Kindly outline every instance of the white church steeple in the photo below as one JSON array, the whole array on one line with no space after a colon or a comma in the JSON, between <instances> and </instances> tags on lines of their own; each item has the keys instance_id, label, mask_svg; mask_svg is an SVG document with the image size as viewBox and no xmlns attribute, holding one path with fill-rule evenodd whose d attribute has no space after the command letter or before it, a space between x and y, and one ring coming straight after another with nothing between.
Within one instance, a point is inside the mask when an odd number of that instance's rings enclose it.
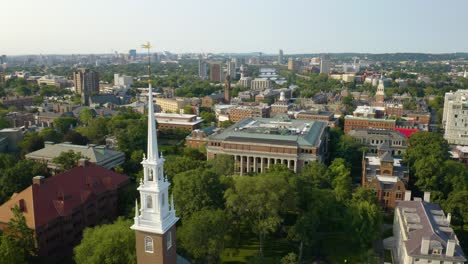
<instances>
[{"instance_id":1,"label":"white church steeple","mask_svg":"<svg viewBox=\"0 0 468 264\"><path fill-rule=\"evenodd\" d=\"M155 235L166 236L166 232L173 227L179 218L176 217L174 205L172 199L170 201L168 192L170 184L164 173L164 164L165 160L162 155L158 155L157 137L151 84L149 84L148 91L148 132L147 155L143 157L142 163L143 169L143 176L137 189L140 194L140 208L136 202L134 225L130 228L134 230ZM151 239L151 244L154 239L149 236L148 241ZM139 241L137 241L137 250L139 250ZM172 238L172 233L168 235ZM149 43L146 47L149 49Z\"/></svg>"}]
</instances>

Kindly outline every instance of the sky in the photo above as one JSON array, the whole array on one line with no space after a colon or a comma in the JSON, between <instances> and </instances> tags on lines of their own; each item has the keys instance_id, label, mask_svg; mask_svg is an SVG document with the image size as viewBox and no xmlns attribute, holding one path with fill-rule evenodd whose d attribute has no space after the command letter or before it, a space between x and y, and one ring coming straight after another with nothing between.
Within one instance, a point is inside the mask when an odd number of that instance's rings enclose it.
<instances>
[{"instance_id":1,"label":"sky","mask_svg":"<svg viewBox=\"0 0 468 264\"><path fill-rule=\"evenodd\" d=\"M251 0L43 0L0 0L1 11L0 20L0 54L12 55L31 54L79 54L125 52L132 48L142 52L141 44L150 40L155 51L219 53L230 52L237 53L252 52L276 53L282 48L285 54L340 52L378 53L409 52L434 53L468 52L468 0Z\"/></svg>"}]
</instances>

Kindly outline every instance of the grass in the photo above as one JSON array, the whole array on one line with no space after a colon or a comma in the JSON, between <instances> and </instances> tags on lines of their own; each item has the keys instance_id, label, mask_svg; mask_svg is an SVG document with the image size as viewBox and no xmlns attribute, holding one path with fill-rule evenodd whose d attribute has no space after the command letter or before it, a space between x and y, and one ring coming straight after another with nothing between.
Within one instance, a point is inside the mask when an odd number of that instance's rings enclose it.
<instances>
[{"instance_id":1,"label":"grass","mask_svg":"<svg viewBox=\"0 0 468 264\"><path fill-rule=\"evenodd\" d=\"M229 248L224 251L221 257L221 262L230 264L251 263L258 263L275 264L280 263L281 259L289 253L293 252L298 255L298 250L297 246L283 238L279 239L267 239L264 248L264 256L268 256L260 260L257 259L259 247L258 239L251 237L242 241L240 247L237 249ZM360 263L361 261L360 247L353 245L350 237L342 234L337 235L332 235L328 236L322 240L317 251L320 255L318 263L346 263ZM318 258L313 253L305 251L303 258L306 263L310 263Z\"/></svg>"}]
</instances>

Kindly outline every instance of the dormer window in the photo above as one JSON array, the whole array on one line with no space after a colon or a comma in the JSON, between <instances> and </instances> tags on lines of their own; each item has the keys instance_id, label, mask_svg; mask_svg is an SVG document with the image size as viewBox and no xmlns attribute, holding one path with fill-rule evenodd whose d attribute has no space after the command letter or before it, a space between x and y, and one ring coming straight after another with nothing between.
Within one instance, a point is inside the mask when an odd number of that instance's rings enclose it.
<instances>
[{"instance_id":1,"label":"dormer window","mask_svg":"<svg viewBox=\"0 0 468 264\"><path fill-rule=\"evenodd\" d=\"M438 248L434 248L432 251L432 254L437 255L441 255L442 253L442 249Z\"/></svg>"}]
</instances>

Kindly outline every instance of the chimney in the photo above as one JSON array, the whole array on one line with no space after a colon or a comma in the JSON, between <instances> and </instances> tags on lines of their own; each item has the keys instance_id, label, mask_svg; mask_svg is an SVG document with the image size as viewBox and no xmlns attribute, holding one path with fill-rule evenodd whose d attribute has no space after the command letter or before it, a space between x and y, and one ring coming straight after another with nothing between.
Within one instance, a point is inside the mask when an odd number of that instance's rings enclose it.
<instances>
[{"instance_id":1,"label":"chimney","mask_svg":"<svg viewBox=\"0 0 468 264\"><path fill-rule=\"evenodd\" d=\"M430 241L430 237L424 237L422 238L421 247L421 254L424 255L428 255L429 251Z\"/></svg>"},{"instance_id":2,"label":"chimney","mask_svg":"<svg viewBox=\"0 0 468 264\"><path fill-rule=\"evenodd\" d=\"M45 179L45 177L43 176L35 176L32 181L33 185L42 185L44 183Z\"/></svg>"},{"instance_id":3,"label":"chimney","mask_svg":"<svg viewBox=\"0 0 468 264\"><path fill-rule=\"evenodd\" d=\"M406 201L410 201L411 199L411 192L412 191L408 190L406 192L405 190L405 195L404 200Z\"/></svg>"},{"instance_id":4,"label":"chimney","mask_svg":"<svg viewBox=\"0 0 468 264\"><path fill-rule=\"evenodd\" d=\"M430 202L430 192L424 192L424 201L428 203Z\"/></svg>"},{"instance_id":5,"label":"chimney","mask_svg":"<svg viewBox=\"0 0 468 264\"><path fill-rule=\"evenodd\" d=\"M449 239L447 242L446 252L446 256L448 256L453 257L455 252L456 241L452 239Z\"/></svg>"},{"instance_id":6,"label":"chimney","mask_svg":"<svg viewBox=\"0 0 468 264\"><path fill-rule=\"evenodd\" d=\"M451 213L448 213L447 216L446 220L447 220L448 225L450 226L451 222Z\"/></svg>"},{"instance_id":7,"label":"chimney","mask_svg":"<svg viewBox=\"0 0 468 264\"><path fill-rule=\"evenodd\" d=\"M86 167L88 165L88 161L89 160L82 158L78 160L78 166L81 167Z\"/></svg>"}]
</instances>

